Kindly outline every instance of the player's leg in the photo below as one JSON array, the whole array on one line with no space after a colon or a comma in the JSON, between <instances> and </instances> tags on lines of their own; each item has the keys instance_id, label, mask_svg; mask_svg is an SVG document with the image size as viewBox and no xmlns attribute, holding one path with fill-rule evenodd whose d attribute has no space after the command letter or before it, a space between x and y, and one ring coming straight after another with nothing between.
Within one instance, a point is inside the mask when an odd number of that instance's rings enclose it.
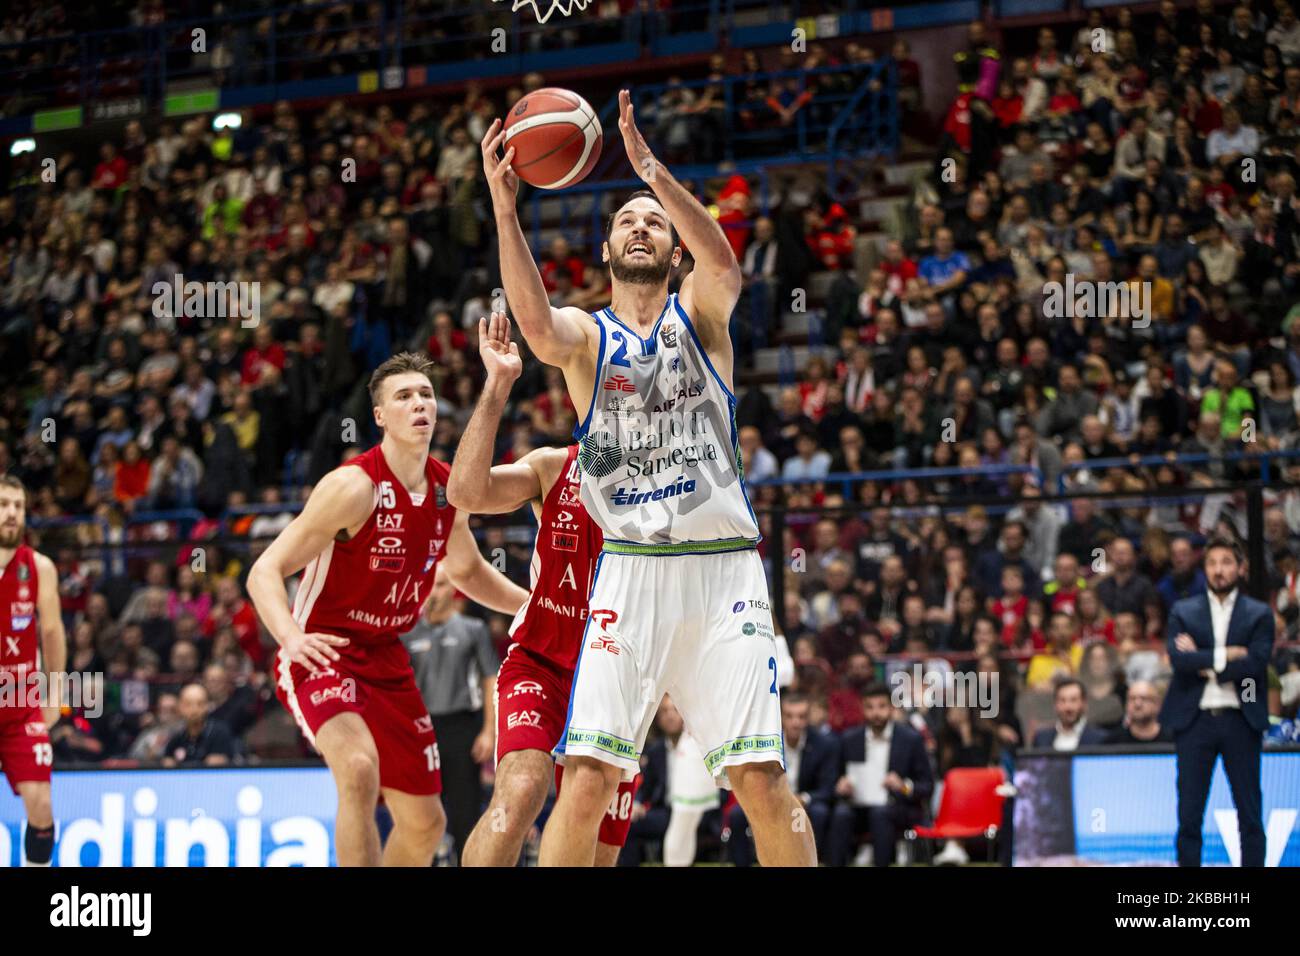
<instances>
[{"instance_id":1,"label":"player's leg","mask_svg":"<svg viewBox=\"0 0 1300 956\"><path fill-rule=\"evenodd\" d=\"M771 761L760 763L747 763L728 767L727 772L733 789L749 820L759 861L762 866L816 866L816 853L811 825L806 812L790 789L780 762Z\"/></svg>"},{"instance_id":2,"label":"player's leg","mask_svg":"<svg viewBox=\"0 0 1300 956\"><path fill-rule=\"evenodd\" d=\"M762 562L756 551L685 557L692 567L682 574L684 598L692 617L703 625L682 646L673 697L687 729L704 749L706 766L722 784L733 789L749 823L759 861L764 866L815 866L817 858L809 819L788 785L782 761L783 740L770 603Z\"/></svg>"},{"instance_id":3,"label":"player's leg","mask_svg":"<svg viewBox=\"0 0 1300 956\"><path fill-rule=\"evenodd\" d=\"M25 781L17 784L16 789L23 802L27 823L24 838L24 866L47 866L51 864L55 836L51 797L51 784L47 781Z\"/></svg>"},{"instance_id":4,"label":"player's leg","mask_svg":"<svg viewBox=\"0 0 1300 956\"><path fill-rule=\"evenodd\" d=\"M603 842L598 842L594 860L594 866L599 867L612 867L616 866L619 855L622 849L622 845L613 845Z\"/></svg>"},{"instance_id":5,"label":"player's leg","mask_svg":"<svg viewBox=\"0 0 1300 956\"><path fill-rule=\"evenodd\" d=\"M379 759L379 786L395 822L383 849L382 862L385 866L430 866L447 826L447 814L441 797L442 785L440 754L432 720L408 666L395 680L373 688L363 718L374 742Z\"/></svg>"},{"instance_id":6,"label":"player's leg","mask_svg":"<svg viewBox=\"0 0 1300 956\"><path fill-rule=\"evenodd\" d=\"M592 757L569 755L565 767L565 781L543 832L539 853L539 866L592 866L595 859L601 820L615 795L624 772L618 765Z\"/></svg>"},{"instance_id":7,"label":"player's leg","mask_svg":"<svg viewBox=\"0 0 1300 956\"><path fill-rule=\"evenodd\" d=\"M439 794L413 794L383 786L380 790L393 819L393 828L383 849L382 866L430 867L446 827L446 817Z\"/></svg>"},{"instance_id":8,"label":"player's leg","mask_svg":"<svg viewBox=\"0 0 1300 956\"><path fill-rule=\"evenodd\" d=\"M627 841L632 822L632 808L636 792L641 782L639 775L635 780L621 782L610 805L600 825L594 863L598 867L612 867L616 865L620 854Z\"/></svg>"},{"instance_id":9,"label":"player's leg","mask_svg":"<svg viewBox=\"0 0 1300 956\"><path fill-rule=\"evenodd\" d=\"M335 823L335 840L337 861L340 866L378 866L381 862L380 839L374 816L379 794L379 754L373 737L363 718L358 713L346 711L329 718L315 733L315 745L332 773L338 793L338 807Z\"/></svg>"},{"instance_id":10,"label":"player's leg","mask_svg":"<svg viewBox=\"0 0 1300 956\"><path fill-rule=\"evenodd\" d=\"M554 765L549 752L530 749L513 751L504 755L498 764L491 802L469 837L461 857L461 866L514 866L518 861L525 840L544 804L548 793Z\"/></svg>"},{"instance_id":11,"label":"player's leg","mask_svg":"<svg viewBox=\"0 0 1300 956\"><path fill-rule=\"evenodd\" d=\"M661 596L671 595L659 557L603 554L598 564L589 603L590 609L573 685L565 731L556 749L557 759L565 766L564 781L543 834L539 855L540 865L593 865L599 829L621 780L633 781L640 769L639 755L660 697L680 612Z\"/></svg>"},{"instance_id":12,"label":"player's leg","mask_svg":"<svg viewBox=\"0 0 1300 956\"><path fill-rule=\"evenodd\" d=\"M572 683L572 672L544 662L517 645L511 647L499 670L496 687L496 777L489 807L470 835L461 858L461 865L486 866L515 866L524 843L544 805L553 777L559 774L550 752L564 732Z\"/></svg>"}]
</instances>

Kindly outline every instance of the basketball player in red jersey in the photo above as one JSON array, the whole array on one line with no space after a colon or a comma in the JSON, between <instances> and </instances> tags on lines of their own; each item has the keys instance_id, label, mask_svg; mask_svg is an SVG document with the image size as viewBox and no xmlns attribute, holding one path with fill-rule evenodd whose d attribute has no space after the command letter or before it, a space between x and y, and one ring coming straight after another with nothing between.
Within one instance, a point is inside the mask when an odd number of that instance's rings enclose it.
<instances>
[{"instance_id":1,"label":"basketball player in red jersey","mask_svg":"<svg viewBox=\"0 0 1300 956\"><path fill-rule=\"evenodd\" d=\"M53 561L23 542L25 527L25 489L19 480L11 476L0 476L0 679L9 685L0 705L0 764L15 794L23 800L27 823L24 844L24 863L29 866L50 866L54 844L51 787L52 748L48 731L59 719L57 696L66 663L66 637L62 621L57 572ZM39 684L33 684L42 665L48 678L46 694L38 694Z\"/></svg>"},{"instance_id":2,"label":"basketball player in red jersey","mask_svg":"<svg viewBox=\"0 0 1300 956\"><path fill-rule=\"evenodd\" d=\"M302 511L261 556L250 571L247 590L266 627L281 647L276 662L277 694L331 769L339 794L335 839L339 865L430 865L445 826L437 746L430 717L399 636L415 623L439 568L466 596L494 610L513 615L528 596L483 560L467 524L467 516L448 503L446 492L449 467L428 454L437 414L428 359L424 354L400 353L380 365L369 380L375 420L384 433L381 443L321 478ZM381 791L395 826L381 855L374 811ZM305 569L291 610L284 579Z\"/></svg>"},{"instance_id":3,"label":"basketball player in red jersey","mask_svg":"<svg viewBox=\"0 0 1300 956\"><path fill-rule=\"evenodd\" d=\"M498 426L513 384L523 368L505 313L494 312L490 320L480 320L480 352L487 374L485 386L457 451L448 485L448 498L456 507L476 513L509 513L531 502L539 527L532 564L533 590L511 627L512 644L497 676L497 768L492 802L466 843L463 865L512 866L517 862L524 841L545 802L553 769L561 786L563 768L555 768L550 752L563 734L574 673L588 610L587 597L604 536L579 502L578 446L538 448L510 465L491 466ZM594 865L613 866L629 832L636 781L623 781L600 826Z\"/></svg>"}]
</instances>

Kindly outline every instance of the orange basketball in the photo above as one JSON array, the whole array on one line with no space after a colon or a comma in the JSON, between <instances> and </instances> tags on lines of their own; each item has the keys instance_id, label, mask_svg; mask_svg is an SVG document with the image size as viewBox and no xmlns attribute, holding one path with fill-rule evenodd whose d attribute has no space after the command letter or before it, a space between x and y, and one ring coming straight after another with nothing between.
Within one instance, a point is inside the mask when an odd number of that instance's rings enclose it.
<instances>
[{"instance_id":1,"label":"orange basketball","mask_svg":"<svg viewBox=\"0 0 1300 956\"><path fill-rule=\"evenodd\" d=\"M504 149L515 148L512 168L523 181L540 188L557 189L575 185L588 175L601 153L602 131L598 117L585 99L573 92L557 88L542 88L526 95L511 108L504 124L505 134Z\"/></svg>"}]
</instances>

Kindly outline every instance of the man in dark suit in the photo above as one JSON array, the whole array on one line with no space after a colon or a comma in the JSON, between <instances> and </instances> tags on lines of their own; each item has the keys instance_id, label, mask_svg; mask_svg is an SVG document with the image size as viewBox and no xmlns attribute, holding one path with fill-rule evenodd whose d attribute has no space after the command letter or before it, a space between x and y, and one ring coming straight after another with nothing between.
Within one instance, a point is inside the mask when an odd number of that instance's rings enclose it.
<instances>
[{"instance_id":1,"label":"man in dark suit","mask_svg":"<svg viewBox=\"0 0 1300 956\"><path fill-rule=\"evenodd\" d=\"M889 688L879 683L870 685L862 694L867 725L846 730L841 739L845 773L836 784L835 793L845 799L833 808L825 853L829 865L847 865L862 833L869 833L873 848L873 863L883 867L894 862L896 841L903 830L924 822L934 787L933 770L921 735L907 724L895 720Z\"/></svg>"},{"instance_id":2,"label":"man in dark suit","mask_svg":"<svg viewBox=\"0 0 1300 956\"><path fill-rule=\"evenodd\" d=\"M1221 756L1237 813L1243 867L1265 865L1265 836L1262 823L1261 761L1262 734L1267 728L1267 667L1274 644L1274 620L1269 605L1239 592L1245 560L1239 542L1217 536L1207 544L1203 558L1208 591L1176 602L1168 618L1167 643L1173 675L1159 718L1174 734L1177 758L1178 816L1177 851L1179 866L1200 866L1205 807L1217 758Z\"/></svg>"},{"instance_id":3,"label":"man in dark suit","mask_svg":"<svg viewBox=\"0 0 1300 956\"><path fill-rule=\"evenodd\" d=\"M1106 743L1107 733L1099 728L1088 725L1086 717L1086 694L1082 683L1074 678L1066 678L1055 684L1054 697L1054 707L1057 719L1054 726L1041 728L1035 733L1031 743L1034 748L1072 751L1081 746L1100 746Z\"/></svg>"},{"instance_id":4,"label":"man in dark suit","mask_svg":"<svg viewBox=\"0 0 1300 956\"><path fill-rule=\"evenodd\" d=\"M827 832L841 766L840 742L837 736L809 727L810 702L802 693L793 692L782 695L781 701L786 777L808 815L818 850L824 859ZM737 804L730 813L728 826L731 832L729 843L730 854L736 866L749 866L755 863L755 853L747 820L741 807Z\"/></svg>"}]
</instances>

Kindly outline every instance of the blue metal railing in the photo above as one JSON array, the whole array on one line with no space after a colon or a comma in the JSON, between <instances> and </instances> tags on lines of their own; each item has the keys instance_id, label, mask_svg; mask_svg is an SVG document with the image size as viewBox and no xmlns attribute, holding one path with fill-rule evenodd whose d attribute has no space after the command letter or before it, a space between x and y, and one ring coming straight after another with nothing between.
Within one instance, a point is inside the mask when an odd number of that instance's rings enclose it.
<instances>
[{"instance_id":1,"label":"blue metal railing","mask_svg":"<svg viewBox=\"0 0 1300 956\"><path fill-rule=\"evenodd\" d=\"M1204 453L1180 453L1171 458L1164 455L1151 455L1134 458L1121 457L1104 459L1095 459L1063 465L1057 480L1059 494L1067 491L1066 483L1067 475L1084 470L1107 470L1112 468L1157 467L1165 465L1180 467L1202 464L1252 462L1260 465L1260 481L1266 484L1272 480L1272 464L1274 460L1283 461L1300 459L1300 449L1264 451L1242 451L1219 455Z\"/></svg>"},{"instance_id":2,"label":"blue metal railing","mask_svg":"<svg viewBox=\"0 0 1300 956\"><path fill-rule=\"evenodd\" d=\"M1024 465L1010 465L984 466L977 468L954 467L903 469L889 469L859 472L832 472L818 478L770 478L746 483L748 487L789 486L803 486L811 484L839 484L841 492L846 499L851 497L853 484L869 482L886 482L890 483L912 479L921 480L968 477L997 477L1016 474L1028 475L1036 478L1041 485L1043 477L1041 472L1036 466Z\"/></svg>"}]
</instances>

